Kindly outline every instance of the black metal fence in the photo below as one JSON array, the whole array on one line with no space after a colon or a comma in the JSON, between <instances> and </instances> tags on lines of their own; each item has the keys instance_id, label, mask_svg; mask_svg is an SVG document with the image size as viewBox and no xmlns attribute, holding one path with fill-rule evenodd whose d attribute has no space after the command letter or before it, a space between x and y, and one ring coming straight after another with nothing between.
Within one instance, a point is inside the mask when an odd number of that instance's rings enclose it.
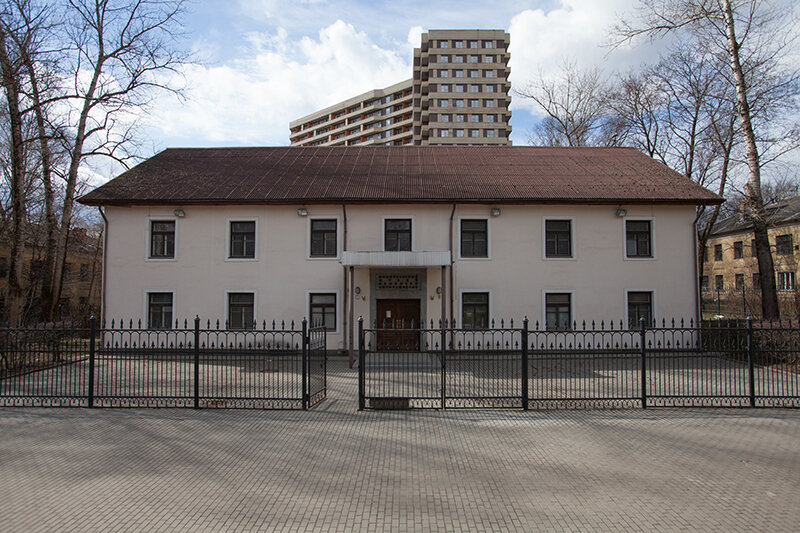
<instances>
[{"instance_id":1,"label":"black metal fence","mask_svg":"<svg viewBox=\"0 0 800 533\"><path fill-rule=\"evenodd\" d=\"M526 319L520 328L511 324L476 330L447 326L407 329L364 328L363 321L359 321L359 409L376 409L492 407L529 409L599 407L702 406L800 406L800 324L793 322L766 323L749 320L720 322L641 324L636 328L624 327L622 323L574 324L570 330L554 331L530 327Z\"/></svg>"},{"instance_id":2,"label":"black metal fence","mask_svg":"<svg viewBox=\"0 0 800 533\"><path fill-rule=\"evenodd\" d=\"M701 310L704 316L718 316L734 318L759 317L762 311L761 305L762 297L760 288L746 285L724 289L718 289L703 287L701 291ZM800 317L800 291L794 288L790 290L779 290L777 294L781 317Z\"/></svg>"},{"instance_id":3,"label":"black metal fence","mask_svg":"<svg viewBox=\"0 0 800 533\"><path fill-rule=\"evenodd\" d=\"M233 408L268 408L307 409L326 398L326 333L324 327L309 327L304 319L300 329L282 323L242 330L225 329L207 322L203 328L197 317L192 324L185 322L170 329L147 329L129 322L127 327L122 323L98 324L92 318L87 327L56 325L0 328L0 406L156 407Z\"/></svg>"}]
</instances>

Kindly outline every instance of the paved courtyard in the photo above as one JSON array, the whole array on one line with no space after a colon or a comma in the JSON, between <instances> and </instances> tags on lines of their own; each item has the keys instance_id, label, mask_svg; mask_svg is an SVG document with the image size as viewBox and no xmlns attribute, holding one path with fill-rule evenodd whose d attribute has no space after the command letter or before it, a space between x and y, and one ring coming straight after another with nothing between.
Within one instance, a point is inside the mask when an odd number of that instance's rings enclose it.
<instances>
[{"instance_id":1,"label":"paved courtyard","mask_svg":"<svg viewBox=\"0 0 800 533\"><path fill-rule=\"evenodd\" d=\"M328 400L311 411L150 410L10 408L0 410L0 529L11 532L62 531L505 531L565 530L570 531L797 531L800 526L800 410L758 409L665 409L602 411L356 411L357 373L338 360L330 364Z\"/></svg>"}]
</instances>

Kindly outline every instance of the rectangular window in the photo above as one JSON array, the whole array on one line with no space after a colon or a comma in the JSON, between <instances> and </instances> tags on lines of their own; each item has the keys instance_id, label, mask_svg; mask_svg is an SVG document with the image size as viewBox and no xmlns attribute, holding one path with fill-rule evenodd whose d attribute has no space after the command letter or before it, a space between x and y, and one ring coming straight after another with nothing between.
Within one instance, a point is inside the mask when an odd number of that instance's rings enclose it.
<instances>
[{"instance_id":1,"label":"rectangular window","mask_svg":"<svg viewBox=\"0 0 800 533\"><path fill-rule=\"evenodd\" d=\"M704 262L708 262L708 247L707 245L703 247L702 256L702 261Z\"/></svg>"},{"instance_id":2,"label":"rectangular window","mask_svg":"<svg viewBox=\"0 0 800 533\"><path fill-rule=\"evenodd\" d=\"M448 63L449 61L449 55L439 55L439 61L442 63Z\"/></svg>"},{"instance_id":3,"label":"rectangular window","mask_svg":"<svg viewBox=\"0 0 800 533\"><path fill-rule=\"evenodd\" d=\"M723 259L723 252L722 245L718 244L714 246L714 260L717 261L722 261Z\"/></svg>"},{"instance_id":4,"label":"rectangular window","mask_svg":"<svg viewBox=\"0 0 800 533\"><path fill-rule=\"evenodd\" d=\"M628 292L628 315L629 327L634 328L640 326L641 319L645 319L645 325L651 325L653 317L652 302L652 292Z\"/></svg>"},{"instance_id":5,"label":"rectangular window","mask_svg":"<svg viewBox=\"0 0 800 533\"><path fill-rule=\"evenodd\" d=\"M451 115L447 114L442 114L440 115L439 116L439 121L442 122L451 122Z\"/></svg>"},{"instance_id":6,"label":"rectangular window","mask_svg":"<svg viewBox=\"0 0 800 533\"><path fill-rule=\"evenodd\" d=\"M709 277L706 275L702 276L701 275L700 282L701 290L704 291L708 291L709 289Z\"/></svg>"},{"instance_id":7,"label":"rectangular window","mask_svg":"<svg viewBox=\"0 0 800 533\"><path fill-rule=\"evenodd\" d=\"M466 120L466 115L464 114L457 114L456 117L456 122L465 122Z\"/></svg>"},{"instance_id":8,"label":"rectangular window","mask_svg":"<svg viewBox=\"0 0 800 533\"><path fill-rule=\"evenodd\" d=\"M483 43L483 47L486 48L493 48L494 46L493 41L491 40L484 40Z\"/></svg>"},{"instance_id":9,"label":"rectangular window","mask_svg":"<svg viewBox=\"0 0 800 533\"><path fill-rule=\"evenodd\" d=\"M228 329L253 329L255 325L254 322L254 293L228 293Z\"/></svg>"},{"instance_id":10,"label":"rectangular window","mask_svg":"<svg viewBox=\"0 0 800 533\"><path fill-rule=\"evenodd\" d=\"M495 91L495 85L490 84L486 84L488 85L485 85L485 92L490 93L494 93Z\"/></svg>"},{"instance_id":11,"label":"rectangular window","mask_svg":"<svg viewBox=\"0 0 800 533\"><path fill-rule=\"evenodd\" d=\"M484 62L489 63L494 63L495 57L492 55L485 55L484 58Z\"/></svg>"},{"instance_id":12,"label":"rectangular window","mask_svg":"<svg viewBox=\"0 0 800 533\"><path fill-rule=\"evenodd\" d=\"M154 220L150 222L150 258L156 258L161 259L170 258L174 258L175 232L175 221L156 221Z\"/></svg>"},{"instance_id":13,"label":"rectangular window","mask_svg":"<svg viewBox=\"0 0 800 533\"><path fill-rule=\"evenodd\" d=\"M469 70L469 72L468 73L470 78L475 78L479 77L479 71L477 70Z\"/></svg>"},{"instance_id":14,"label":"rectangular window","mask_svg":"<svg viewBox=\"0 0 800 533\"><path fill-rule=\"evenodd\" d=\"M545 296L545 314L546 328L549 330L566 330L571 328L571 294L567 293L547 293Z\"/></svg>"},{"instance_id":15,"label":"rectangular window","mask_svg":"<svg viewBox=\"0 0 800 533\"><path fill-rule=\"evenodd\" d=\"M470 40L469 43L469 48L473 49L477 49L478 47L478 41L476 40Z\"/></svg>"},{"instance_id":16,"label":"rectangular window","mask_svg":"<svg viewBox=\"0 0 800 533\"><path fill-rule=\"evenodd\" d=\"M484 101L484 107L491 108L491 107L495 107L495 101L492 99L488 99Z\"/></svg>"},{"instance_id":17,"label":"rectangular window","mask_svg":"<svg viewBox=\"0 0 800 533\"><path fill-rule=\"evenodd\" d=\"M761 286L760 274L758 273L753 273L752 276L752 288L758 290L760 290Z\"/></svg>"},{"instance_id":18,"label":"rectangular window","mask_svg":"<svg viewBox=\"0 0 800 533\"><path fill-rule=\"evenodd\" d=\"M626 223L626 253L627 257L652 257L651 242L651 221L629 220Z\"/></svg>"},{"instance_id":19,"label":"rectangular window","mask_svg":"<svg viewBox=\"0 0 800 533\"><path fill-rule=\"evenodd\" d=\"M470 129L469 132L469 136L472 138L476 138L480 137L480 130L476 129Z\"/></svg>"},{"instance_id":20,"label":"rectangular window","mask_svg":"<svg viewBox=\"0 0 800 533\"><path fill-rule=\"evenodd\" d=\"M463 99L454 99L453 102L455 107L459 108L463 108L465 103Z\"/></svg>"},{"instance_id":21,"label":"rectangular window","mask_svg":"<svg viewBox=\"0 0 800 533\"><path fill-rule=\"evenodd\" d=\"M465 61L465 56L463 55L456 55L455 57L454 55L455 63L464 63Z\"/></svg>"},{"instance_id":22,"label":"rectangular window","mask_svg":"<svg viewBox=\"0 0 800 533\"><path fill-rule=\"evenodd\" d=\"M567 220L545 220L545 256L549 258L567 258L572 256L571 241L571 221Z\"/></svg>"},{"instance_id":23,"label":"rectangular window","mask_svg":"<svg viewBox=\"0 0 800 533\"><path fill-rule=\"evenodd\" d=\"M449 48L449 41L445 40L440 40L439 43L439 48Z\"/></svg>"},{"instance_id":24,"label":"rectangular window","mask_svg":"<svg viewBox=\"0 0 800 533\"><path fill-rule=\"evenodd\" d=\"M311 257L333 257L337 256L337 221L334 219L311 219Z\"/></svg>"},{"instance_id":25,"label":"rectangular window","mask_svg":"<svg viewBox=\"0 0 800 533\"><path fill-rule=\"evenodd\" d=\"M477 329L488 328L489 320L489 294L484 292L483 293L475 292L464 292L462 295L462 327L465 329Z\"/></svg>"},{"instance_id":26,"label":"rectangular window","mask_svg":"<svg viewBox=\"0 0 800 533\"><path fill-rule=\"evenodd\" d=\"M485 136L488 137L495 137L495 130L491 129L487 129L489 130L485 130Z\"/></svg>"},{"instance_id":27,"label":"rectangular window","mask_svg":"<svg viewBox=\"0 0 800 533\"><path fill-rule=\"evenodd\" d=\"M149 329L170 329L173 315L173 297L172 293L148 293L148 319L147 321Z\"/></svg>"},{"instance_id":28,"label":"rectangular window","mask_svg":"<svg viewBox=\"0 0 800 533\"><path fill-rule=\"evenodd\" d=\"M8 258L6 257L0 257L0 278L5 278L8 274L9 267ZM66 273L65 271L65 275L66 277Z\"/></svg>"},{"instance_id":29,"label":"rectangular window","mask_svg":"<svg viewBox=\"0 0 800 533\"><path fill-rule=\"evenodd\" d=\"M751 242L751 257L757 257L757 252L756 243L755 239L752 239Z\"/></svg>"},{"instance_id":30,"label":"rectangular window","mask_svg":"<svg viewBox=\"0 0 800 533\"><path fill-rule=\"evenodd\" d=\"M384 241L385 247L385 251L411 251L411 219L385 219L385 236Z\"/></svg>"},{"instance_id":31,"label":"rectangular window","mask_svg":"<svg viewBox=\"0 0 800 533\"><path fill-rule=\"evenodd\" d=\"M461 220L461 247L460 249L462 257L477 257L484 258L488 257L488 225L486 219L470 220Z\"/></svg>"},{"instance_id":32,"label":"rectangular window","mask_svg":"<svg viewBox=\"0 0 800 533\"><path fill-rule=\"evenodd\" d=\"M465 131L462 129L456 129L455 132L455 137L462 138L465 136Z\"/></svg>"},{"instance_id":33,"label":"rectangular window","mask_svg":"<svg viewBox=\"0 0 800 533\"><path fill-rule=\"evenodd\" d=\"M470 115L470 121L473 122L480 122L481 120L481 115L479 114L474 114Z\"/></svg>"},{"instance_id":34,"label":"rectangular window","mask_svg":"<svg viewBox=\"0 0 800 533\"><path fill-rule=\"evenodd\" d=\"M776 251L777 255L793 255L793 238L791 234L786 235L780 235L776 237Z\"/></svg>"},{"instance_id":35,"label":"rectangular window","mask_svg":"<svg viewBox=\"0 0 800 533\"><path fill-rule=\"evenodd\" d=\"M734 260L735 259L742 259L743 257L743 242L741 241L737 241L733 243Z\"/></svg>"},{"instance_id":36,"label":"rectangular window","mask_svg":"<svg viewBox=\"0 0 800 533\"><path fill-rule=\"evenodd\" d=\"M255 221L230 221L230 243L229 258L235 259L248 258L255 258L255 237L256 225Z\"/></svg>"},{"instance_id":37,"label":"rectangular window","mask_svg":"<svg viewBox=\"0 0 800 533\"><path fill-rule=\"evenodd\" d=\"M80 265L79 274L79 281L88 281L89 279L89 264L83 263Z\"/></svg>"},{"instance_id":38,"label":"rectangular window","mask_svg":"<svg viewBox=\"0 0 800 533\"><path fill-rule=\"evenodd\" d=\"M483 76L488 78L496 76L495 75L495 71L493 70L485 70L484 69Z\"/></svg>"},{"instance_id":39,"label":"rectangular window","mask_svg":"<svg viewBox=\"0 0 800 533\"><path fill-rule=\"evenodd\" d=\"M479 61L479 56L475 55L470 55L469 57L469 61L472 63L478 63Z\"/></svg>"},{"instance_id":40,"label":"rectangular window","mask_svg":"<svg viewBox=\"0 0 800 533\"><path fill-rule=\"evenodd\" d=\"M336 319L336 293L316 293L308 295L310 299L309 303L311 322L312 327L324 326L329 331L335 331L337 322Z\"/></svg>"},{"instance_id":41,"label":"rectangular window","mask_svg":"<svg viewBox=\"0 0 800 533\"><path fill-rule=\"evenodd\" d=\"M438 75L438 76L442 78L446 78L449 77L449 71L445 69L446 70L439 70Z\"/></svg>"},{"instance_id":42,"label":"rectangular window","mask_svg":"<svg viewBox=\"0 0 800 533\"><path fill-rule=\"evenodd\" d=\"M470 85L470 92L471 92L475 93L480 92L480 85L475 84L471 84L473 85Z\"/></svg>"},{"instance_id":43,"label":"rectangular window","mask_svg":"<svg viewBox=\"0 0 800 533\"><path fill-rule=\"evenodd\" d=\"M724 279L723 275L716 275L715 278L715 290L724 290Z\"/></svg>"},{"instance_id":44,"label":"rectangular window","mask_svg":"<svg viewBox=\"0 0 800 533\"><path fill-rule=\"evenodd\" d=\"M486 114L484 120L487 122L495 122L496 120L496 115L492 114Z\"/></svg>"},{"instance_id":45,"label":"rectangular window","mask_svg":"<svg viewBox=\"0 0 800 533\"><path fill-rule=\"evenodd\" d=\"M477 99L470 99L469 102L469 107L476 108L480 106L479 104L479 100Z\"/></svg>"},{"instance_id":46,"label":"rectangular window","mask_svg":"<svg viewBox=\"0 0 800 533\"><path fill-rule=\"evenodd\" d=\"M740 274L735 274L735 289L740 290L744 289L744 274L738 273Z\"/></svg>"},{"instance_id":47,"label":"rectangular window","mask_svg":"<svg viewBox=\"0 0 800 533\"><path fill-rule=\"evenodd\" d=\"M454 47L459 49L464 48L464 42L459 40L455 41L454 42Z\"/></svg>"},{"instance_id":48,"label":"rectangular window","mask_svg":"<svg viewBox=\"0 0 800 533\"><path fill-rule=\"evenodd\" d=\"M795 272L777 272L778 284L778 291L793 291L795 282Z\"/></svg>"},{"instance_id":49,"label":"rectangular window","mask_svg":"<svg viewBox=\"0 0 800 533\"><path fill-rule=\"evenodd\" d=\"M439 132L439 136L442 137L449 137L450 131L447 129L440 129Z\"/></svg>"},{"instance_id":50,"label":"rectangular window","mask_svg":"<svg viewBox=\"0 0 800 533\"><path fill-rule=\"evenodd\" d=\"M440 99L438 102L439 107L445 108L449 107L449 100L447 99Z\"/></svg>"},{"instance_id":51,"label":"rectangular window","mask_svg":"<svg viewBox=\"0 0 800 533\"><path fill-rule=\"evenodd\" d=\"M454 71L454 76L457 78L463 78L465 73L464 72L463 70L458 70Z\"/></svg>"},{"instance_id":52,"label":"rectangular window","mask_svg":"<svg viewBox=\"0 0 800 533\"><path fill-rule=\"evenodd\" d=\"M440 84L439 87L439 92L441 92L445 93L450 92L450 85L448 84Z\"/></svg>"},{"instance_id":53,"label":"rectangular window","mask_svg":"<svg viewBox=\"0 0 800 533\"><path fill-rule=\"evenodd\" d=\"M456 92L462 93L466 92L466 85L462 84L457 84L456 87Z\"/></svg>"}]
</instances>

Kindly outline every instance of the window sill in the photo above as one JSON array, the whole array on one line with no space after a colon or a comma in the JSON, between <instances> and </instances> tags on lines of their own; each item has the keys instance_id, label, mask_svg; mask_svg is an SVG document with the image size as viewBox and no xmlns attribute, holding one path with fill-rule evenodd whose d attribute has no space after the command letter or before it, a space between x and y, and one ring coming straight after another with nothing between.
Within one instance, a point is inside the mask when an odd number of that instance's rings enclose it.
<instances>
[{"instance_id":1,"label":"window sill","mask_svg":"<svg viewBox=\"0 0 800 533\"><path fill-rule=\"evenodd\" d=\"M338 255L334 256L306 256L305 260L314 261L337 261L341 259L342 258Z\"/></svg>"},{"instance_id":2,"label":"window sill","mask_svg":"<svg viewBox=\"0 0 800 533\"><path fill-rule=\"evenodd\" d=\"M224 260L227 262L254 262L258 261L258 258L235 258L229 257Z\"/></svg>"},{"instance_id":3,"label":"window sill","mask_svg":"<svg viewBox=\"0 0 800 533\"><path fill-rule=\"evenodd\" d=\"M147 257L146 257L145 261L150 262L175 262L176 258L175 257L169 258Z\"/></svg>"}]
</instances>

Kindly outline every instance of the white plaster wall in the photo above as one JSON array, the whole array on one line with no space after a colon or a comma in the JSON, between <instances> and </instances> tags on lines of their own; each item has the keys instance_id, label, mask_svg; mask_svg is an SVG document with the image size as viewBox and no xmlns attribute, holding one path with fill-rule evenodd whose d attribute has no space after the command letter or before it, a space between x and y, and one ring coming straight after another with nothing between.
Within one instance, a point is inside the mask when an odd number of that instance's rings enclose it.
<instances>
[{"instance_id":1,"label":"white plaster wall","mask_svg":"<svg viewBox=\"0 0 800 533\"><path fill-rule=\"evenodd\" d=\"M447 287L447 298L455 297L454 312L460 323L460 290L490 291L490 312L497 318L520 320L527 315L532 324L542 320L543 290L574 292L574 318L579 321L624 320L626 311L625 290L652 290L655 295L656 317L695 317L695 291L692 228L693 206L651 206L625 205L629 217L652 217L656 259L630 260L624 257L624 219L614 215L618 206L532 205L500 205L501 216L488 217L492 205L458 205L454 217L454 288ZM147 261L149 218L172 219L175 206L151 207L107 207L108 238L105 318L144 319L146 291L174 291L174 318L225 319L226 291L255 291L257 320L299 320L308 315L307 291L337 292L338 328L329 334L329 349L343 348L345 315L344 270L339 259L308 259L309 218L319 216L339 218L339 251L344 241L341 205L285 206L181 206L187 216L176 219L176 256L174 261ZM384 217L412 217L414 251L440 251L449 249L449 221L453 205L351 205L347 207L347 250L360 251L381 250ZM573 216L575 259L543 259L543 222L549 217ZM458 259L459 217L487 217L489 221L490 259ZM255 219L257 223L257 261L227 261L226 239L229 219ZM431 267L427 276L426 317L439 321L441 300L434 290L441 285L441 267ZM369 270L357 267L354 282L362 291L355 301L354 317L363 316L369 321L370 297ZM297 207L307 207L310 217L297 216Z\"/></svg>"}]
</instances>

